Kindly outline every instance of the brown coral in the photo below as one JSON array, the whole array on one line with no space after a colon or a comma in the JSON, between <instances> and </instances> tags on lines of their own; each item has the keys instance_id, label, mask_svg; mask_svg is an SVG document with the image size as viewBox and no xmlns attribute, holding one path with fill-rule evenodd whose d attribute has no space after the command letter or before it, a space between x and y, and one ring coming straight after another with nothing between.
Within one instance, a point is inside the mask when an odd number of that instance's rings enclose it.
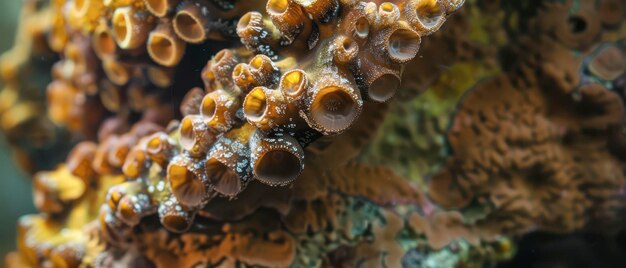
<instances>
[{"instance_id":1,"label":"brown coral","mask_svg":"<svg viewBox=\"0 0 626 268\"><path fill-rule=\"evenodd\" d=\"M519 62L509 67L511 72L479 84L467 94L459 106L448 134L448 141L453 154L449 157L445 168L432 179L429 193L434 200L446 207L463 208L480 205L485 211L475 219L477 225L492 234L507 233L519 234L536 228L557 232L575 230L600 217L610 216L619 206L624 185L624 175L621 169L623 159L610 146L623 138L619 133L624 121L624 106L620 97L600 84L585 82L580 71L583 67L583 58L570 50L585 49L595 43L599 30L594 26L599 20L590 17L595 11L588 7L573 15L564 12L569 6L565 4L547 5L540 11L559 16L540 16L541 23L531 22L542 31L532 31L520 38L520 42L511 49L519 49ZM583 32L576 28L565 31L556 29L576 18L583 19L591 25ZM531 42L527 35L536 36ZM552 36L553 31L560 33Z\"/></svg>"}]
</instances>

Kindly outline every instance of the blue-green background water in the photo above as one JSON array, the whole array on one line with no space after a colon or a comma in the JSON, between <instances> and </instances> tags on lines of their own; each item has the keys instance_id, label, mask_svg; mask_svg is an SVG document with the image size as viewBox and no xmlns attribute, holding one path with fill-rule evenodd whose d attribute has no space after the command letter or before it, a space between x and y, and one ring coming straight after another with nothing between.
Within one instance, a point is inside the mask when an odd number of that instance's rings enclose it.
<instances>
[{"instance_id":1,"label":"blue-green background water","mask_svg":"<svg viewBox=\"0 0 626 268\"><path fill-rule=\"evenodd\" d=\"M0 255L1 257L0 266L4 266L3 261L5 254L15 248L15 226L19 216L28 213L35 212L32 202L29 177L16 167L12 158L10 149L3 134L0 131ZM0 53L4 52L12 47L18 19L21 1L17 0L2 0L0 3Z\"/></svg>"}]
</instances>

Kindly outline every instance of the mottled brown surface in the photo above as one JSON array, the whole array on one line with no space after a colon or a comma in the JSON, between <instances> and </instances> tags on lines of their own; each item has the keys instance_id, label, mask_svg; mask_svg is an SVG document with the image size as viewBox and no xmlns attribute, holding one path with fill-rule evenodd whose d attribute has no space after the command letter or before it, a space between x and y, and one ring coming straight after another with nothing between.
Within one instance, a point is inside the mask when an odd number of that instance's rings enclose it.
<instances>
[{"instance_id":1,"label":"mottled brown surface","mask_svg":"<svg viewBox=\"0 0 626 268\"><path fill-rule=\"evenodd\" d=\"M449 208L467 208L479 205L483 209L476 218L476 224L490 235L503 233L520 234L536 229L558 232L567 232L581 228L591 221L609 216L623 205L622 194L624 185L623 158L614 153L624 149L614 147L623 140L624 106L620 96L599 84L585 82L580 72L584 57L593 45L600 42L601 30L598 14L588 1L584 1L579 12L568 15L569 5L548 4L539 11L539 16L527 20L528 32L519 34L518 42L509 46L518 60L506 67L509 72L479 84L467 94L459 105L448 134L448 141L452 154L447 160L446 167L432 178L429 194L438 203ZM571 23L585 23L586 27L579 28Z\"/></svg>"}]
</instances>

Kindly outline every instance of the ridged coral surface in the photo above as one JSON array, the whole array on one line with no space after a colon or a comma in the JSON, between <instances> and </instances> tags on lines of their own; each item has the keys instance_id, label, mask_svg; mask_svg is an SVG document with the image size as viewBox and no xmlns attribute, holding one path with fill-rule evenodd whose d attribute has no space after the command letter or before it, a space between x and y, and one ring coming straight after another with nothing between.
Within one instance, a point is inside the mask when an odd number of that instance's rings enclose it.
<instances>
[{"instance_id":1,"label":"ridged coral surface","mask_svg":"<svg viewBox=\"0 0 626 268\"><path fill-rule=\"evenodd\" d=\"M478 205L483 207L482 215L474 215L478 227L493 235L504 233L522 233L536 229L558 232L569 232L583 227L590 222L606 221L624 205L623 143L624 111L623 98L613 83L626 69L623 41L615 39L615 35L625 37L617 27L626 16L617 1L602 1L602 6L591 1L567 1L563 3L549 1L534 10L535 14L519 21L515 31L510 32L514 41L502 51L512 55L503 67L503 74L479 83L464 96L454 114L447 135L451 155L442 171L433 176L429 192L434 199L445 207L466 208ZM605 22L608 11L604 5L618 5L620 22ZM525 12L520 6L513 6L512 12Z\"/></svg>"}]
</instances>

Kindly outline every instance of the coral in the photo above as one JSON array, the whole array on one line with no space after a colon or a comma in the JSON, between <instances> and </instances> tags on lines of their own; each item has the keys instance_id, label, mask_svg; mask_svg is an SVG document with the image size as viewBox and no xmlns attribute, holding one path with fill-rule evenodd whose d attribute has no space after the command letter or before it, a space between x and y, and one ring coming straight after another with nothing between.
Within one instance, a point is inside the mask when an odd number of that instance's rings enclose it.
<instances>
[{"instance_id":1,"label":"coral","mask_svg":"<svg viewBox=\"0 0 626 268\"><path fill-rule=\"evenodd\" d=\"M492 76L500 72L497 62L497 48L505 44L507 38L502 27L497 27L503 22L504 10L486 6L480 1L467 1L463 8L450 17L439 31L425 39L415 60L407 65L398 98L394 99L384 124L372 140L365 153L360 156L361 160L369 163L393 167L394 171L420 184L425 184L423 179L440 169L446 157L445 134L452 114L463 93L474 85L476 81ZM447 57L437 57L444 54Z\"/></svg>"},{"instance_id":2,"label":"coral","mask_svg":"<svg viewBox=\"0 0 626 268\"><path fill-rule=\"evenodd\" d=\"M429 184L428 195L444 208L461 211L459 220L471 226L470 234L484 239L497 237L503 234L522 235L535 230L564 233L584 228L602 232L610 232L607 226L614 224L623 206L623 172L622 133L623 101L624 47L623 23L594 25L606 15L598 15L604 5L614 5L616 16L623 16L615 1L599 1L597 6L590 1L536 1L527 5L515 2L469 1L461 11L462 16L454 17L438 32L425 41L419 53L428 54L427 43L454 32L455 23L470 19L474 26L451 40L465 40L466 54L459 58L439 59L445 72L435 80L432 76L417 77L411 86L419 92L429 89L416 98L392 104L392 109L381 130L360 159L372 164L384 164L417 183ZM450 42L435 46L453 55L463 50L449 48ZM483 26L483 20L506 26L506 36L489 24ZM429 59L419 73L438 71L429 64L437 59ZM420 65L418 57L412 64L415 71ZM576 23L593 27L575 29ZM500 66L493 66L497 54ZM502 38L511 40L508 44L501 42ZM486 19L473 18L476 13Z\"/></svg>"},{"instance_id":3,"label":"coral","mask_svg":"<svg viewBox=\"0 0 626 268\"><path fill-rule=\"evenodd\" d=\"M202 77L208 94L203 97L185 97L185 111L199 111L199 114L189 113L180 121L177 132L161 133L139 140L142 135L125 134L118 138L111 136L98 149L109 157L98 166L124 167L123 171L126 177L144 179L157 169L164 170L167 180L152 178L156 183L168 183L167 189L153 193L127 191L122 187L119 194L146 195L156 201L147 201L146 207L132 213L132 217L144 217L157 211L162 222L169 230L181 232L189 228L197 211L217 195L237 196L253 178L269 185L285 185L296 179L304 167L304 147L319 135L337 134L350 127L362 109L361 93L355 80L367 82L370 71L362 70L359 65L375 66L406 61L415 56L420 42L419 33L394 21L386 21L380 13L391 12L400 16L400 10L392 4L384 5L377 11L372 4L344 5L344 16L370 16L368 36L361 36L361 46L381 43L388 58L362 64L352 56L344 60L337 60L339 53L356 53L360 46L358 42L337 33L328 36L324 34L324 23L330 23L330 17L305 27L318 26L320 45L310 44L312 52L319 56L306 65L288 52L301 41L312 37L296 32L284 17L290 9L300 10L299 4L270 1L268 7L271 18L284 38L294 37L284 51L262 51L268 55L247 56L241 50L222 50L203 68ZM238 22L238 32L244 45L259 52L246 40L253 39L252 25L260 14L250 11ZM166 163L153 163L150 154L165 154ZM340 75L324 75L314 81L309 80L322 73L325 68ZM326 12L337 7L331 5L315 12ZM340 25L349 32L354 31L353 25ZM110 207L112 211L121 209L116 204ZM242 114L238 114L238 103L242 104ZM420 30L427 34L434 29L429 28ZM152 153L153 143L157 150L167 150ZM280 62L269 57L284 57ZM146 185L139 188L148 188L152 183L145 181ZM101 169L100 173L108 173L111 169ZM380 74L386 81L390 74ZM159 201L157 195L169 196ZM128 145L139 142L133 149ZM321 42L335 37L335 41ZM303 64L311 67L298 69ZM365 47L361 53L370 53ZM419 18L414 22L419 27ZM183 208L174 211L174 206ZM137 219L126 222L137 223ZM189 91L196 96L197 91Z\"/></svg>"},{"instance_id":4,"label":"coral","mask_svg":"<svg viewBox=\"0 0 626 268\"><path fill-rule=\"evenodd\" d=\"M429 195L443 207L463 209L471 221L488 236L503 234L521 234L536 229L557 232L569 232L610 216L623 206L622 193L624 187L623 156L619 152L623 143L624 106L620 95L591 78L608 79L617 78L612 72L623 72L623 55L618 42L602 40L602 31L610 32L614 28L600 25L598 6L593 6L592 1L583 1L574 7L571 0L565 3L547 2L536 11L538 15L521 22L515 37L517 41L503 50L514 55L504 68L506 73L480 83L466 94L458 107L447 135L451 153L444 168L432 178ZM587 27L575 27L582 23Z\"/></svg>"},{"instance_id":5,"label":"coral","mask_svg":"<svg viewBox=\"0 0 626 268\"><path fill-rule=\"evenodd\" d=\"M619 1L547 0L528 5L515 1L409 0L386 1L310 0L227 1L221 0L55 0L26 2L18 47L4 56L0 68L5 86L0 103L0 127L7 133L25 165L33 171L33 192L38 214L24 216L18 223L17 250L6 257L7 266L98 267L403 267L481 267L510 256L514 249L512 237L537 229L558 232L578 230L623 209L624 106L626 75L623 8ZM47 126L45 133L63 133L43 140L34 150L24 145L34 137L19 134ZM34 160L48 149L56 155L45 166ZM68 154L48 144L62 146L75 143ZM34 70L52 75L29 80Z\"/></svg>"},{"instance_id":6,"label":"coral","mask_svg":"<svg viewBox=\"0 0 626 268\"><path fill-rule=\"evenodd\" d=\"M351 163L382 122L387 103L400 87L403 66L416 56L423 37L434 33L464 1L399 1L389 2L272 0L268 1L193 1L55 0L40 7L51 15L45 24L46 45L61 58L51 68L52 80L47 87L48 108L44 117L69 131L77 142L64 163L52 170L37 173L34 180L35 204L41 213L23 217L18 228L18 251L6 257L7 265L76 267L83 266L225 266L310 267L332 262L337 248L353 247L373 263L397 267L414 244L404 245L394 238L411 230L407 220L411 214L430 219L432 205L414 186L385 168ZM440 250L457 237L448 240L434 245ZM431 248L429 240L421 239L421 247ZM476 252L475 246L466 246L463 252ZM431 236L431 229L416 236ZM419 256L429 258L429 252Z\"/></svg>"}]
</instances>

